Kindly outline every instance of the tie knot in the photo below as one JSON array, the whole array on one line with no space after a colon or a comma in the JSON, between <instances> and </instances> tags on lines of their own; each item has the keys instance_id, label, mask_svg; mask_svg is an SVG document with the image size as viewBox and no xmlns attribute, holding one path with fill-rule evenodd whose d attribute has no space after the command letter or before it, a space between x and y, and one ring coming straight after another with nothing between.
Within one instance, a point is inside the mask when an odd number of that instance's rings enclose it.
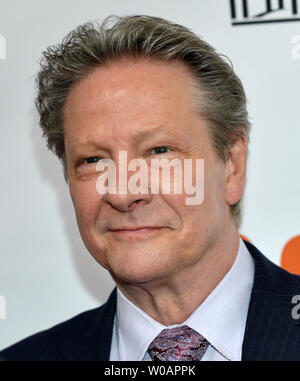
<instances>
[{"instance_id":1,"label":"tie knot","mask_svg":"<svg viewBox=\"0 0 300 381\"><path fill-rule=\"evenodd\" d=\"M176 328L162 330L161 332L151 343L148 350L152 360L157 361L200 361L204 354L209 344L207 340L197 332L188 326L184 325Z\"/></svg>"}]
</instances>

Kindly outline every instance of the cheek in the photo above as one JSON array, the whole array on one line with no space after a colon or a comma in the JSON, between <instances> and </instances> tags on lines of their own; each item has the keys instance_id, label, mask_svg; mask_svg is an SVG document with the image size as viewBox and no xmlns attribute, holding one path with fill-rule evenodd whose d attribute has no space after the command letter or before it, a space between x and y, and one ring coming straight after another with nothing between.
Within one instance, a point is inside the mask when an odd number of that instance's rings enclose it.
<instances>
[{"instance_id":1,"label":"cheek","mask_svg":"<svg viewBox=\"0 0 300 381\"><path fill-rule=\"evenodd\" d=\"M217 228L220 224L224 223L224 221L226 210L226 194L225 179L224 168L222 163L210 166L205 173L205 184L204 199L202 207L203 211L203 216L207 222L207 229L211 228L212 229Z\"/></svg>"},{"instance_id":2,"label":"cheek","mask_svg":"<svg viewBox=\"0 0 300 381\"><path fill-rule=\"evenodd\" d=\"M95 223L98 212L100 205L101 200L101 196L97 193L95 183L93 181L77 183L70 185L70 191L74 206L77 220L80 231L90 228L91 224Z\"/></svg>"},{"instance_id":3,"label":"cheek","mask_svg":"<svg viewBox=\"0 0 300 381\"><path fill-rule=\"evenodd\" d=\"M203 201L198 205L185 205L185 197L194 197L194 195L185 195L182 199L182 213L184 213L184 217L188 222L190 230L194 233L198 231L204 234L209 232L209 230L214 228L222 218L226 206L225 191L225 186L222 166L215 165L210 167L209 163L205 166L204 177L204 183L200 185L204 187L204 194Z\"/></svg>"},{"instance_id":4,"label":"cheek","mask_svg":"<svg viewBox=\"0 0 300 381\"><path fill-rule=\"evenodd\" d=\"M179 195L163 195L164 203L168 204L168 208L165 208L164 215L170 212L170 216L167 217L173 222L173 226L176 227L177 239L182 242L186 243L191 240L195 240L195 235L197 236L203 228L200 228L207 223L208 219L205 204L203 203L200 205L186 205L186 198L189 198L194 195L181 194Z\"/></svg>"}]
</instances>

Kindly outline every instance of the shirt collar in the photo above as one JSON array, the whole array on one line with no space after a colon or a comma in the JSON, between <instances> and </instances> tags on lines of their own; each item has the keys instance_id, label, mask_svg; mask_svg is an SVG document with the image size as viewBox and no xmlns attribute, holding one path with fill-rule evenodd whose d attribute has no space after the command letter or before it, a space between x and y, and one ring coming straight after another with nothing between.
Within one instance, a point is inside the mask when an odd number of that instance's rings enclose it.
<instances>
[{"instance_id":1,"label":"shirt collar","mask_svg":"<svg viewBox=\"0 0 300 381\"><path fill-rule=\"evenodd\" d=\"M117 287L117 321L119 345L119 355L120 361L141 361L143 358L152 340L166 327L154 319L126 298L124 294Z\"/></svg>"},{"instance_id":2,"label":"shirt collar","mask_svg":"<svg viewBox=\"0 0 300 381\"><path fill-rule=\"evenodd\" d=\"M230 270L216 287L184 323L197 331L208 340L213 347L225 357L229 360L237 361L241 360L243 340L254 276L254 260L242 240L240 238L239 249L236 258Z\"/></svg>"},{"instance_id":3,"label":"shirt collar","mask_svg":"<svg viewBox=\"0 0 300 381\"><path fill-rule=\"evenodd\" d=\"M234 262L231 268L217 286L191 315L187 320L179 325L187 325L197 331L208 340L211 345L227 359L237 361L241 359L242 345L254 275L254 262L252 257L242 240L240 239L238 252ZM126 298L124 294L117 287L117 320L119 356L121 361L141 361L153 339L166 327L154 319ZM179 326L173 325L167 328Z\"/></svg>"}]
</instances>

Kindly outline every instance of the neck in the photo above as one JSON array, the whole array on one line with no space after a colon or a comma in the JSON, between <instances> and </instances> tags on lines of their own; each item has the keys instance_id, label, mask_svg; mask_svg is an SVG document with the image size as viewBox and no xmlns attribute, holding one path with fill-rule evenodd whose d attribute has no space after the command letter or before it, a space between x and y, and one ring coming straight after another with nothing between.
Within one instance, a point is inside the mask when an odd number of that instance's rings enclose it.
<instances>
[{"instance_id":1,"label":"neck","mask_svg":"<svg viewBox=\"0 0 300 381\"><path fill-rule=\"evenodd\" d=\"M128 299L157 321L166 326L183 323L192 313L207 297L224 277L232 266L236 257L239 246L239 235L236 229L232 229L231 233L225 237L225 239L218 242L205 253L200 258L198 262L189 267L182 269L170 278L142 284L128 284L116 279L115 280L119 288Z\"/></svg>"}]
</instances>

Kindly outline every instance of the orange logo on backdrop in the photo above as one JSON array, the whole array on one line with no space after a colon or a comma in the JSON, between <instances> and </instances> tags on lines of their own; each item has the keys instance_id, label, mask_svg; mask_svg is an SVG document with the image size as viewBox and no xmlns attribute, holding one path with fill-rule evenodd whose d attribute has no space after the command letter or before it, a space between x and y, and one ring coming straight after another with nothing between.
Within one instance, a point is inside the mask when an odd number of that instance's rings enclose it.
<instances>
[{"instance_id":1,"label":"orange logo on backdrop","mask_svg":"<svg viewBox=\"0 0 300 381\"><path fill-rule=\"evenodd\" d=\"M294 274L296 274L300 275L300 235L297 235L289 240L284 247L281 254L281 262L280 264L282 268ZM246 236L241 234L240 237L244 240L250 242L252 241Z\"/></svg>"}]
</instances>

